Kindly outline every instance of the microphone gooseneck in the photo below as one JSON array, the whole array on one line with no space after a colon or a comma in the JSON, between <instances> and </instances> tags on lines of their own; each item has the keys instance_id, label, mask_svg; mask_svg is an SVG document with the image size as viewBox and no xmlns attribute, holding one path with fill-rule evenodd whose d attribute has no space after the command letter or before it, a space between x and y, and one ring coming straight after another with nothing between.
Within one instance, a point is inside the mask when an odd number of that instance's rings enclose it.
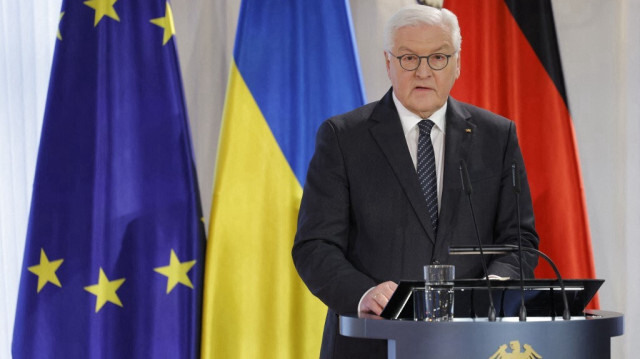
<instances>
[{"instance_id":1,"label":"microphone gooseneck","mask_svg":"<svg viewBox=\"0 0 640 359\"><path fill-rule=\"evenodd\" d=\"M492 322L496 321L496 312L492 295L491 282L489 278L488 271L481 241L473 207L471 198L472 192L472 188L467 168L465 161L461 158L459 167L463 190L467 195L477 240L479 245L481 261L487 285L490 306L488 314L488 320Z\"/></svg>"},{"instance_id":2,"label":"microphone gooseneck","mask_svg":"<svg viewBox=\"0 0 640 359\"><path fill-rule=\"evenodd\" d=\"M564 282L556 265L546 254L532 247L520 247L524 251L534 253L539 257L543 258L551 267L555 273L560 286L564 309L563 310L563 320L570 320L571 316L567 298L566 295L566 290ZM514 245L487 245L484 249L484 253L497 254L513 253L519 250L518 246ZM481 248L470 246L449 246L449 255L476 255L481 253Z\"/></svg>"},{"instance_id":3,"label":"microphone gooseneck","mask_svg":"<svg viewBox=\"0 0 640 359\"><path fill-rule=\"evenodd\" d=\"M521 190L520 179L517 163L514 159L511 167L512 169L512 181L513 189L516 200L517 223L518 245L519 268L521 303L519 314L519 321L526 321L527 317L524 294L524 275L523 266L522 243L521 225L520 202L520 194Z\"/></svg>"}]
</instances>

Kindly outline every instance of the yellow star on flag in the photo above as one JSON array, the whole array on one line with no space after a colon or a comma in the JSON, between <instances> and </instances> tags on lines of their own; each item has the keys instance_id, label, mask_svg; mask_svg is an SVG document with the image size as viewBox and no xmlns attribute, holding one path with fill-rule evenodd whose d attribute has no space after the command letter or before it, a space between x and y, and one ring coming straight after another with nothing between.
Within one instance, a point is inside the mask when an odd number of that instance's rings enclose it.
<instances>
[{"instance_id":1,"label":"yellow star on flag","mask_svg":"<svg viewBox=\"0 0 640 359\"><path fill-rule=\"evenodd\" d=\"M155 271L167 277L167 294L171 292L176 285L180 283L192 289L194 288L187 274L191 268L196 264L196 259L188 262L180 262L173 249L172 248L170 255L170 262L168 266L154 268Z\"/></svg>"},{"instance_id":2,"label":"yellow star on flag","mask_svg":"<svg viewBox=\"0 0 640 359\"><path fill-rule=\"evenodd\" d=\"M168 1L166 3L165 17L151 19L150 22L164 29L163 47L175 33L175 29L174 24L172 12Z\"/></svg>"},{"instance_id":3,"label":"yellow star on flag","mask_svg":"<svg viewBox=\"0 0 640 359\"><path fill-rule=\"evenodd\" d=\"M62 38L59 27L60 25L59 26L58 24L57 36L58 40L62 41ZM60 24L61 20L65 13L66 12L61 12L60 15L59 20L59 24Z\"/></svg>"},{"instance_id":4,"label":"yellow star on flag","mask_svg":"<svg viewBox=\"0 0 640 359\"><path fill-rule=\"evenodd\" d=\"M31 266L26 269L38 276L38 283L37 292L39 293L46 283L50 282L56 285L56 286L61 287L61 284L56 274L56 272L61 265L64 259L60 259L53 261L49 261L43 249L41 249L40 256L40 263L37 265Z\"/></svg>"},{"instance_id":5,"label":"yellow star on flag","mask_svg":"<svg viewBox=\"0 0 640 359\"><path fill-rule=\"evenodd\" d=\"M113 6L119 0L89 0L84 2L84 4L94 9L95 10L94 27L98 26L97 25L104 16L107 16L117 21L121 21L120 20Z\"/></svg>"},{"instance_id":6,"label":"yellow star on flag","mask_svg":"<svg viewBox=\"0 0 640 359\"><path fill-rule=\"evenodd\" d=\"M99 279L97 284L84 287L85 290L97 296L96 303L96 307L95 311L96 313L105 305L107 301L115 304L121 307L123 306L116 292L125 280L125 278L109 281L102 268L100 266L99 275Z\"/></svg>"}]
</instances>

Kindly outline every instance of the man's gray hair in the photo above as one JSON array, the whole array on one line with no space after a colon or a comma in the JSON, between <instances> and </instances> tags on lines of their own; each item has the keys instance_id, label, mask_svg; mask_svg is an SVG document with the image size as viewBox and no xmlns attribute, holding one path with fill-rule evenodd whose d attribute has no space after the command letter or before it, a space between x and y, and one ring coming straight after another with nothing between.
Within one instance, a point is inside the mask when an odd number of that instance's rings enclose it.
<instances>
[{"instance_id":1,"label":"man's gray hair","mask_svg":"<svg viewBox=\"0 0 640 359\"><path fill-rule=\"evenodd\" d=\"M432 7L423 5L413 4L404 7L398 10L387 22L384 29L383 41L385 51L391 51L393 47L393 37L395 32L400 28L408 26L425 25L443 25L448 29L452 36L453 45L456 51L460 51L462 39L458 20L456 15L447 9L439 9Z\"/></svg>"}]
</instances>

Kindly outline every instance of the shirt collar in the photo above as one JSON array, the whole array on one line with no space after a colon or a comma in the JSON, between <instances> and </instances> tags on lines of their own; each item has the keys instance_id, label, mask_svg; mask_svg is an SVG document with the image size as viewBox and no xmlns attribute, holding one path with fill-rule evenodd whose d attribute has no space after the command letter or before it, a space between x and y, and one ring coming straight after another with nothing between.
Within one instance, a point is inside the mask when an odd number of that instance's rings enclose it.
<instances>
[{"instance_id":1,"label":"shirt collar","mask_svg":"<svg viewBox=\"0 0 640 359\"><path fill-rule=\"evenodd\" d=\"M408 110L399 100L396 96L394 91L392 93L392 97L399 115L405 136L406 137L407 135L423 118ZM445 132L445 127L446 123L445 118L447 107L448 100L444 105L430 116L429 119L434 122L435 126L444 134Z\"/></svg>"}]
</instances>

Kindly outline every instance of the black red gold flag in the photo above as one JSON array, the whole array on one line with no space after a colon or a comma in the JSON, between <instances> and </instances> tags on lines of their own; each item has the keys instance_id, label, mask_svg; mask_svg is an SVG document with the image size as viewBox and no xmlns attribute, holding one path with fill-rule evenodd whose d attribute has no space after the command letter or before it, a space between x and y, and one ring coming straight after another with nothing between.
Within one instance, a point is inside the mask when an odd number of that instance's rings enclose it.
<instances>
[{"instance_id":1,"label":"black red gold flag","mask_svg":"<svg viewBox=\"0 0 640 359\"><path fill-rule=\"evenodd\" d=\"M515 121L528 175L536 220L536 227L540 237L540 249L555 261L565 278L595 278L595 273L585 198L574 130L567 100L552 9L550 0L530 1L502 0L469 1L459 0L447 0L443 5L458 16L463 37L461 56L461 74L452 93L455 98L486 108ZM550 267L542 263L536 270L536 277L555 277ZM591 305L597 306L597 298Z\"/></svg>"}]
</instances>

